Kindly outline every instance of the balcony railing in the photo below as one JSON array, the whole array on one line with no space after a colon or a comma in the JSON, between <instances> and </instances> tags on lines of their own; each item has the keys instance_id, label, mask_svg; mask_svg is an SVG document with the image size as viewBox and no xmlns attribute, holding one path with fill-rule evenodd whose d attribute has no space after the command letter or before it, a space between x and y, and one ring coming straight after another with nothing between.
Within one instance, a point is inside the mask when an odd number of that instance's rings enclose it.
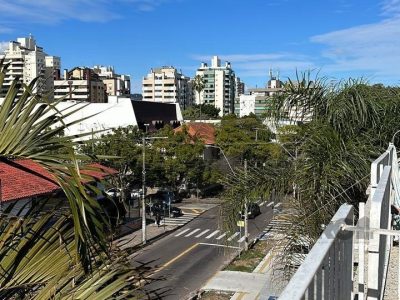
<instances>
[{"instance_id":1,"label":"balcony railing","mask_svg":"<svg viewBox=\"0 0 400 300\"><path fill-rule=\"evenodd\" d=\"M280 300L313 299L355 299L355 295L359 299L383 299L388 269L389 259L393 236L400 236L400 231L391 230L391 207L393 203L398 207L400 203L399 169L396 149L391 143L386 152L371 164L371 187L368 202L359 204L359 216L357 224L353 227L353 207L347 204L343 204L336 213L333 218L304 261L292 278L279 298ZM355 273L354 260L358 260L358 281L354 282L352 277ZM355 254L358 247L358 258Z\"/></svg>"}]
</instances>

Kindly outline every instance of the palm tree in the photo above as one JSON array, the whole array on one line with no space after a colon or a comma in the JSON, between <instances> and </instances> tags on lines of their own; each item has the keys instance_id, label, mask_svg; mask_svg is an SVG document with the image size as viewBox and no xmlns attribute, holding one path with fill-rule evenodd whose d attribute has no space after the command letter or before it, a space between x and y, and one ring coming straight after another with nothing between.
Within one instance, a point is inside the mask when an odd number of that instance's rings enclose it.
<instances>
[{"instance_id":1,"label":"palm tree","mask_svg":"<svg viewBox=\"0 0 400 300\"><path fill-rule=\"evenodd\" d=\"M137 272L126 264L127 260L126 255L112 248L106 237L109 225L102 213L100 205L91 193L98 194L98 189L89 183L94 179L83 173L81 164L90 159L88 156L76 153L77 143L74 139L85 136L85 133L72 137L63 136L62 132L71 125L81 121L65 122L65 118L80 110L73 104L63 111L57 110L57 105L62 99L50 102L35 93L36 79L26 86L17 77L8 88L6 94L0 103L0 159L2 163L12 164L15 159L30 159L38 163L52 175L54 179L47 179L56 183L62 188L69 203L70 211L67 216L59 217L53 213L29 214L17 218L8 216L9 209L2 210L0 217L0 298L69 299L105 298L133 294L125 289L132 288L132 280L138 280ZM0 90L2 90L7 66L0 60Z\"/></svg>"},{"instance_id":2,"label":"palm tree","mask_svg":"<svg viewBox=\"0 0 400 300\"><path fill-rule=\"evenodd\" d=\"M201 118L201 112L202 108L201 97L201 93L203 90L205 86L205 82L203 76L199 75L196 75L193 81L193 86L196 91L197 91L199 99L200 113L200 120Z\"/></svg>"},{"instance_id":3,"label":"palm tree","mask_svg":"<svg viewBox=\"0 0 400 300\"><path fill-rule=\"evenodd\" d=\"M282 93L274 97L271 106L270 117L278 122L283 119L291 121L293 125L287 130L278 131L276 147L281 148L282 158L271 162L261 169L253 170L254 176L239 176L227 179L227 184L235 189L227 192L226 216L235 216L245 193L249 198L262 194L268 198L273 192L281 194L281 198L285 198L289 213L286 217L292 224L285 232L285 241L281 243L279 252L282 259L286 259L299 237L306 237L311 241L319 237L322 231L321 224L327 224L340 205L346 202L354 205L366 200L365 191L368 185L370 161L386 147L396 129L393 125L400 108L400 94L398 89L388 88L384 90L369 85L361 80L350 80L332 85L325 79L311 79L309 72L296 77L295 81L289 80L284 86Z\"/></svg>"}]
</instances>

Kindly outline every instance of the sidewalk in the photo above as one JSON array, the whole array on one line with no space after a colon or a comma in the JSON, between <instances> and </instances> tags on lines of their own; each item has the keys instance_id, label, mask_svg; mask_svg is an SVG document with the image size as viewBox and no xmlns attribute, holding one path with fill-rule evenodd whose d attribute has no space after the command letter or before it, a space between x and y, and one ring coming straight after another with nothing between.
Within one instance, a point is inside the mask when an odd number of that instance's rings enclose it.
<instances>
[{"instance_id":1,"label":"sidewalk","mask_svg":"<svg viewBox=\"0 0 400 300\"><path fill-rule=\"evenodd\" d=\"M142 245L142 237L141 220L139 220L139 229L133 232L123 236L115 241L118 246L122 249L134 248ZM146 235L147 243L151 242L155 239L162 236L167 233L178 228L177 226L158 226L154 223L151 223L146 226Z\"/></svg>"},{"instance_id":2,"label":"sidewalk","mask_svg":"<svg viewBox=\"0 0 400 300\"><path fill-rule=\"evenodd\" d=\"M233 271L219 271L210 279L202 289L206 291L220 291L235 292L231 299L234 300L245 300L266 299L270 296L278 295L284 286L277 286L275 282L273 282L271 264L272 257L270 251L257 266L252 273Z\"/></svg>"}]
</instances>

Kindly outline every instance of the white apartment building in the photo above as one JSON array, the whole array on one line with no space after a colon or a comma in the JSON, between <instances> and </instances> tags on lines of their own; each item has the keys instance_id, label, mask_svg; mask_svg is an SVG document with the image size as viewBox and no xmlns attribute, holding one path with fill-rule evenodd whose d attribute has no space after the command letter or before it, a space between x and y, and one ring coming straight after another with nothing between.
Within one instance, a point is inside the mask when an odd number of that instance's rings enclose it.
<instances>
[{"instance_id":1,"label":"white apartment building","mask_svg":"<svg viewBox=\"0 0 400 300\"><path fill-rule=\"evenodd\" d=\"M38 81L36 85L36 92L43 96L47 96L51 101L53 98L54 79L59 79L60 75L60 58L55 56L48 56L43 50L43 48L38 46L34 38L31 34L29 37L22 38L18 38L17 41L10 41L8 49L6 49L3 56L5 62L10 64L6 72L6 75L3 86L3 91L0 91L0 95L3 95L16 77L19 77L22 82L28 85L33 79L38 78Z\"/></svg>"},{"instance_id":2,"label":"white apartment building","mask_svg":"<svg viewBox=\"0 0 400 300\"><path fill-rule=\"evenodd\" d=\"M220 115L222 116L226 114L234 113L235 88L235 74L231 67L230 62L226 62L224 66L221 66L221 62L218 56L214 56L211 61L211 66L209 67L204 61L196 72L196 75L202 76L205 82L205 86L203 90L200 94L200 99L197 92L193 93L195 94L196 104L210 104L220 109Z\"/></svg>"},{"instance_id":3,"label":"white apartment building","mask_svg":"<svg viewBox=\"0 0 400 300\"><path fill-rule=\"evenodd\" d=\"M131 79L129 75L119 75L115 73L113 66L94 66L92 70L96 73L106 86L106 92L108 96L122 96L126 95L126 96L130 95L131 91Z\"/></svg>"},{"instance_id":4,"label":"white apartment building","mask_svg":"<svg viewBox=\"0 0 400 300\"><path fill-rule=\"evenodd\" d=\"M150 73L145 77L143 78L142 85L143 101L152 101L168 103L179 103L182 108L184 109L192 104L192 94L190 82L190 78L183 75L182 72L178 72L173 66L166 66L164 67L152 69Z\"/></svg>"}]
</instances>

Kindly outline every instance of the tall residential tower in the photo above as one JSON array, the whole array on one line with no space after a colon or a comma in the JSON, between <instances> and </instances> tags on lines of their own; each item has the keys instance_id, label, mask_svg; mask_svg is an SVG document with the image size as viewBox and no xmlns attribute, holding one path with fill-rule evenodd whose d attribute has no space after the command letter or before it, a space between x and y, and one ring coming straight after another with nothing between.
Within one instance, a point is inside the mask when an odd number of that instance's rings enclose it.
<instances>
[{"instance_id":1,"label":"tall residential tower","mask_svg":"<svg viewBox=\"0 0 400 300\"><path fill-rule=\"evenodd\" d=\"M29 84L33 79L38 78L35 91L40 95L47 96L51 101L53 98L54 79L55 80L60 78L60 58L55 56L48 56L43 50L43 48L38 46L34 38L31 34L29 37L22 38L18 38L17 41L10 41L8 47L3 54L4 62L9 64L3 86L3 90L0 92L0 96L4 96L5 92L15 78L19 77L21 81L26 84Z\"/></svg>"},{"instance_id":2,"label":"tall residential tower","mask_svg":"<svg viewBox=\"0 0 400 300\"><path fill-rule=\"evenodd\" d=\"M192 94L190 82L190 78L183 75L182 72L178 72L174 67L170 66L158 68L152 69L150 73L145 77L143 79L142 84L143 100L170 103L179 103L182 108L184 109L192 104Z\"/></svg>"}]
</instances>

